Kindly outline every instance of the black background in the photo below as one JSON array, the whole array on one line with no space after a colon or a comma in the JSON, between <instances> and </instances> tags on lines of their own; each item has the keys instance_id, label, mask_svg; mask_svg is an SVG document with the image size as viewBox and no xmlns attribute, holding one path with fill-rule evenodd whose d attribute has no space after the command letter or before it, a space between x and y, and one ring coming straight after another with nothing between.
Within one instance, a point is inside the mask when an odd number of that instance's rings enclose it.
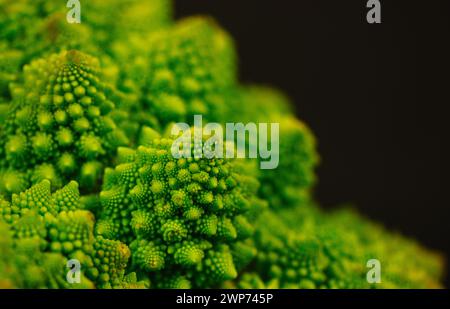
<instances>
[{"instance_id":1,"label":"black background","mask_svg":"<svg viewBox=\"0 0 450 309\"><path fill-rule=\"evenodd\" d=\"M318 138L322 163L318 169L319 181L316 191L318 200L328 209L347 202L353 203L365 215L407 235L416 238L424 244L450 256L449 233L449 175L447 167L448 111L450 84L448 57L450 1L422 1L382 0L382 24L368 24L366 20L366 0L339 1L309 0L177 0L175 13L177 18L199 14L210 14L235 38L240 59L239 68L241 81L273 85L285 91L296 105L299 117L308 123Z\"/></svg>"}]
</instances>

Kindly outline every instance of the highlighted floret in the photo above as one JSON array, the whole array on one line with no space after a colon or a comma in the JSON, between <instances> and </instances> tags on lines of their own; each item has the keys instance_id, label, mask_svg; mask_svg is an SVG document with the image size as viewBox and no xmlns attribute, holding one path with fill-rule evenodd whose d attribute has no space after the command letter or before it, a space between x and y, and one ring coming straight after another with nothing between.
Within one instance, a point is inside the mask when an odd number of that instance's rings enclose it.
<instances>
[{"instance_id":1,"label":"highlighted floret","mask_svg":"<svg viewBox=\"0 0 450 309\"><path fill-rule=\"evenodd\" d=\"M265 206L256 196L258 185L256 179L249 175L242 174L242 169L233 161L218 158L212 159L175 159L171 153L172 139L155 139L148 147L140 146L132 156L130 150L119 152L126 155L127 160L120 160L122 163L106 173L104 190L100 194L102 208L96 230L98 234L105 237L118 239L130 244L133 268L148 274L155 287L170 287L176 282L196 287L210 286L237 277L237 272L232 249L253 233L250 214Z\"/></svg>"}]
</instances>

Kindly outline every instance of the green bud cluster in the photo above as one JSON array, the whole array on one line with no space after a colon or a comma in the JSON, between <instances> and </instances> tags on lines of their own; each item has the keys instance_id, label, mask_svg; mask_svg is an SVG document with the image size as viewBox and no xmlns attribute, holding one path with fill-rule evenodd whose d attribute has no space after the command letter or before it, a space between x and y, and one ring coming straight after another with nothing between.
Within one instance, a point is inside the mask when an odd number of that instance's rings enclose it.
<instances>
[{"instance_id":1,"label":"green bud cluster","mask_svg":"<svg viewBox=\"0 0 450 309\"><path fill-rule=\"evenodd\" d=\"M233 248L253 233L250 215L259 207L264 207L264 203L257 198L258 182L252 175L242 173L242 167L230 160L196 158L176 159L172 156L171 147L173 140L164 138L152 140L148 147L140 146L135 153L129 149L122 149L118 152L124 155L114 170L107 169L103 191L99 194L102 206L96 230L97 234L107 238L118 239L130 244L132 255L132 267L142 272L149 273L156 287L169 287L176 283L196 287L200 287L235 278L238 274L233 258Z\"/></svg>"},{"instance_id":2,"label":"green bud cluster","mask_svg":"<svg viewBox=\"0 0 450 309\"><path fill-rule=\"evenodd\" d=\"M439 276L444 269L440 255L423 250L412 241L388 232L379 226L373 224L357 215L353 210L345 209L329 214L323 214L309 204L301 207L285 209L276 213L272 210L264 213L258 220L253 240L258 253L253 264L248 266L238 280L227 282L222 286L230 288L337 288L343 289L356 288L441 288ZM381 267L380 274L381 282L371 282L367 279L370 269L366 263L372 259L379 260Z\"/></svg>"},{"instance_id":3,"label":"green bud cluster","mask_svg":"<svg viewBox=\"0 0 450 309\"><path fill-rule=\"evenodd\" d=\"M73 181L52 194L50 190L50 184L49 180L44 180L19 194L13 194L12 201L0 200L0 229L2 233L0 244L2 254L0 258L0 273L2 277L0 281L0 287L35 288L105 288L131 286L144 287L145 283L130 279L136 274L124 274L131 251L126 245L116 240L107 240L100 236L94 236L94 226L95 222L93 214L80 208L78 184ZM66 276L69 270L66 266L67 262L72 259L79 260L81 267L81 278L79 283L72 283L66 280Z\"/></svg>"},{"instance_id":4,"label":"green bud cluster","mask_svg":"<svg viewBox=\"0 0 450 309\"><path fill-rule=\"evenodd\" d=\"M269 133L269 146L276 142L279 146L279 164L276 169L262 171L259 176L261 184L260 195L267 200L272 208L285 208L308 203L312 197L311 192L316 182L315 170L320 160L317 150L316 139L308 126L303 122L295 117L291 103L285 95L274 89L254 85L240 87L229 93L227 98L228 112L223 114L219 121L223 123L231 122L238 123L279 123L279 134L274 141Z\"/></svg>"},{"instance_id":5,"label":"green bud cluster","mask_svg":"<svg viewBox=\"0 0 450 309\"><path fill-rule=\"evenodd\" d=\"M22 94L12 102L6 121L1 125L0 140L0 180L1 178L0 191L6 194L17 193L27 188L29 184L38 182L44 179L50 179L55 187L60 187L67 181L73 179L78 180L83 191L91 191L96 188L106 163L110 162L118 146L127 144L127 138L108 115L115 106L104 93L104 85L100 77L99 64L97 59L76 51L67 51L34 61L24 68L24 80Z\"/></svg>"}]
</instances>

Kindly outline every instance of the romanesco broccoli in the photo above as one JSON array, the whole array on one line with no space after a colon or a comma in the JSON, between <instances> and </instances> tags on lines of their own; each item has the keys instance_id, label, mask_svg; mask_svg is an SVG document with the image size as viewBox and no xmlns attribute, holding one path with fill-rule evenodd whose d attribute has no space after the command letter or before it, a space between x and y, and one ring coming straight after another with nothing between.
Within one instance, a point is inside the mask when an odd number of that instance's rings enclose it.
<instances>
[{"instance_id":1,"label":"romanesco broccoli","mask_svg":"<svg viewBox=\"0 0 450 309\"><path fill-rule=\"evenodd\" d=\"M74 180L52 194L50 190L50 184L49 180L43 180L25 191L18 194L13 194L11 202L0 200L0 228L3 232L0 244L2 251L0 262L1 283L3 287L36 288L90 288L125 287L129 285L140 287L145 287L145 282L130 281L134 274L124 275L130 256L130 250L126 245L117 240L109 240L99 236L94 236L94 226L95 222L93 214L80 208L78 185ZM79 284L70 284L66 279L67 272L66 263L73 258L81 262L82 277Z\"/></svg>"},{"instance_id":2,"label":"romanesco broccoli","mask_svg":"<svg viewBox=\"0 0 450 309\"><path fill-rule=\"evenodd\" d=\"M16 193L25 189L31 183L36 183L44 179L50 179L55 187L61 187L64 182L74 179L78 181L84 191L92 191L97 187L105 166L113 157L117 147L128 143L126 136L108 115L114 107L114 103L106 96L104 90L105 86L101 79L98 59L73 50L51 55L47 58L36 60L24 68L23 85L15 91L19 93L11 104L5 123L1 124L0 139L0 192L7 194Z\"/></svg>"},{"instance_id":3,"label":"romanesco broccoli","mask_svg":"<svg viewBox=\"0 0 450 309\"><path fill-rule=\"evenodd\" d=\"M261 186L260 190L261 196L269 202L271 207L276 208L291 207L302 204L308 203L312 196L311 191L316 181L315 169L319 162L315 137L307 126L302 121L295 118L289 99L280 92L270 88L258 86L247 86L239 88L228 94L227 104L230 104L228 111L221 118L222 123L230 122L257 123L279 123L279 134L276 141L279 145L279 165L274 169L261 170L260 177ZM275 142L269 138L269 143Z\"/></svg>"},{"instance_id":4,"label":"romanesco broccoli","mask_svg":"<svg viewBox=\"0 0 450 309\"><path fill-rule=\"evenodd\" d=\"M258 207L263 208L265 204L257 198L258 182L250 173L244 174L238 162L222 159L175 159L171 153L172 140L165 138L155 139L146 146L140 146L135 153L130 150L121 149L124 158L114 170L107 168L104 183L104 187L100 195L102 207L96 228L97 234L112 239L119 239L129 244L132 252L132 267L142 273L149 273L155 287L201 287L210 286L237 277L237 272L233 257L233 246L244 246L238 242L252 236L253 228L250 218Z\"/></svg>"},{"instance_id":5,"label":"romanesco broccoli","mask_svg":"<svg viewBox=\"0 0 450 309\"><path fill-rule=\"evenodd\" d=\"M413 242L387 232L383 229L361 218L352 211L346 209L330 214L325 214L310 205L302 205L301 207L285 209L276 213L272 210L264 213L257 221L255 235L253 239L258 252L253 263L246 268L238 280L224 283L224 287L254 288L440 288L439 277L443 270L441 258L436 254L424 251ZM381 284L370 284L366 277L368 270L366 262L374 257L382 263Z\"/></svg>"},{"instance_id":6,"label":"romanesco broccoli","mask_svg":"<svg viewBox=\"0 0 450 309\"><path fill-rule=\"evenodd\" d=\"M316 140L310 129L296 116L288 98L276 90L260 86L241 86L238 81L236 52L233 39L210 18L196 17L173 22L171 0L91 0L83 3L82 24L67 24L65 3L42 0L0 0L0 288L202 288L219 287L264 288L439 288L443 269L442 257L421 247L412 241L391 233L348 210L331 213L322 212L316 204L313 190L316 179L315 169L319 162ZM175 158L171 152L172 139L165 134L175 122L191 123L197 113L212 123L280 123L279 138L268 142L279 142L279 166L274 170L257 170L255 159ZM382 283L368 284L366 262L373 257L383 262ZM81 262L81 284L67 282L67 262L70 258ZM198 152L203 144L193 144L191 150Z\"/></svg>"}]
</instances>

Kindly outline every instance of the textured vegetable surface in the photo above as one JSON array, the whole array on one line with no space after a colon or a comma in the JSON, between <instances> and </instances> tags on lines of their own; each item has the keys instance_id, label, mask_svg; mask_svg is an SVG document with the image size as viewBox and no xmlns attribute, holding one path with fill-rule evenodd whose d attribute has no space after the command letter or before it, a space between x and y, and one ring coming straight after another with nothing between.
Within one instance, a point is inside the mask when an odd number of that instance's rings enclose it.
<instances>
[{"instance_id":1,"label":"textured vegetable surface","mask_svg":"<svg viewBox=\"0 0 450 309\"><path fill-rule=\"evenodd\" d=\"M128 282L128 277L133 278L134 274L125 277L125 270L130 254L129 248L124 244L116 240L109 240L99 236L94 236L94 215L88 211L80 209L78 185L74 180L61 189L51 194L49 180L44 180L29 189L18 194L13 194L11 202L0 200L0 213L3 220L0 226L2 232L0 266L2 276L0 283L1 288L14 287L39 288L67 288L74 287L81 288L106 287L125 287L133 284L137 287L145 283ZM80 285L71 285L66 279L67 270L66 266L67 260L77 259L84 270Z\"/></svg>"},{"instance_id":2,"label":"textured vegetable surface","mask_svg":"<svg viewBox=\"0 0 450 309\"><path fill-rule=\"evenodd\" d=\"M315 168L320 160L316 147L316 139L305 123L295 117L289 99L278 91L267 87L253 86L238 87L227 94L228 111L218 119L223 123L229 122L241 123L279 123L279 135L275 141L269 138L269 142L277 142L279 146L279 164L276 169L266 170L259 175L261 186L260 192L262 197L268 201L273 208L286 208L308 203L312 196L311 191L316 181Z\"/></svg>"},{"instance_id":3,"label":"textured vegetable surface","mask_svg":"<svg viewBox=\"0 0 450 309\"><path fill-rule=\"evenodd\" d=\"M210 18L199 16L176 21L171 19L172 5L169 0L91 0L83 3L81 24L67 24L65 2L37 0L0 0L0 288L419 288L440 288L444 269L443 257L400 235L389 232L348 209L330 213L321 211L314 197L314 187L317 181L315 170L320 161L316 139L310 128L296 116L288 97L270 87L239 84L235 45L230 35ZM172 145L179 136L169 135L176 121L193 125L194 115L201 115L206 122L229 123L279 123L279 135L270 136L269 143L278 145L279 165L273 170L258 169L260 159L228 159L195 156L203 151L208 135L190 145L191 158L173 156ZM367 281L367 261L377 259L381 264L381 284ZM67 266L69 260L79 261L81 268L80 283L72 283L66 278L73 273ZM216 145L230 145L230 140L216 140Z\"/></svg>"},{"instance_id":4,"label":"textured vegetable surface","mask_svg":"<svg viewBox=\"0 0 450 309\"><path fill-rule=\"evenodd\" d=\"M312 205L303 205L306 207L284 209L276 213L269 211L263 214L256 224L256 231L253 237L258 253L248 272L244 271L241 277L233 282L227 282L224 287L255 288L436 288L440 287L439 278L441 271L441 258L437 255L422 250L415 242L387 232L382 228L363 219L350 209L344 209L331 214L323 214ZM375 257L382 265L382 281L378 284L369 284L366 277L368 270L366 263Z\"/></svg>"},{"instance_id":5,"label":"textured vegetable surface","mask_svg":"<svg viewBox=\"0 0 450 309\"><path fill-rule=\"evenodd\" d=\"M264 204L257 199L256 193L259 185L255 177L244 173L245 169L237 162L221 159L174 159L170 150L173 140L161 138L153 140L148 147L141 146L136 151L121 149L127 158L113 170L107 170L104 189L100 194L102 208L97 226L97 233L107 238L119 239L129 243L132 250L133 260L132 267L142 272L150 273L156 287L203 287L237 277L237 271L233 261L232 250L238 243L252 235L253 227L249 221L248 216Z\"/></svg>"},{"instance_id":6,"label":"textured vegetable surface","mask_svg":"<svg viewBox=\"0 0 450 309\"><path fill-rule=\"evenodd\" d=\"M24 67L23 86L14 90L18 93L10 106L7 118L0 133L0 158L2 191L6 193L16 193L26 188L31 183L36 183L43 179L50 179L55 187L60 187L66 180L77 179L85 190L92 190L97 184L103 172L104 164L111 160L118 145L127 145L127 136L116 127L114 122L108 115L115 105L104 94L104 86L99 77L99 65L97 59L76 51L65 51L58 54L53 54L47 58L36 60Z\"/></svg>"}]
</instances>

